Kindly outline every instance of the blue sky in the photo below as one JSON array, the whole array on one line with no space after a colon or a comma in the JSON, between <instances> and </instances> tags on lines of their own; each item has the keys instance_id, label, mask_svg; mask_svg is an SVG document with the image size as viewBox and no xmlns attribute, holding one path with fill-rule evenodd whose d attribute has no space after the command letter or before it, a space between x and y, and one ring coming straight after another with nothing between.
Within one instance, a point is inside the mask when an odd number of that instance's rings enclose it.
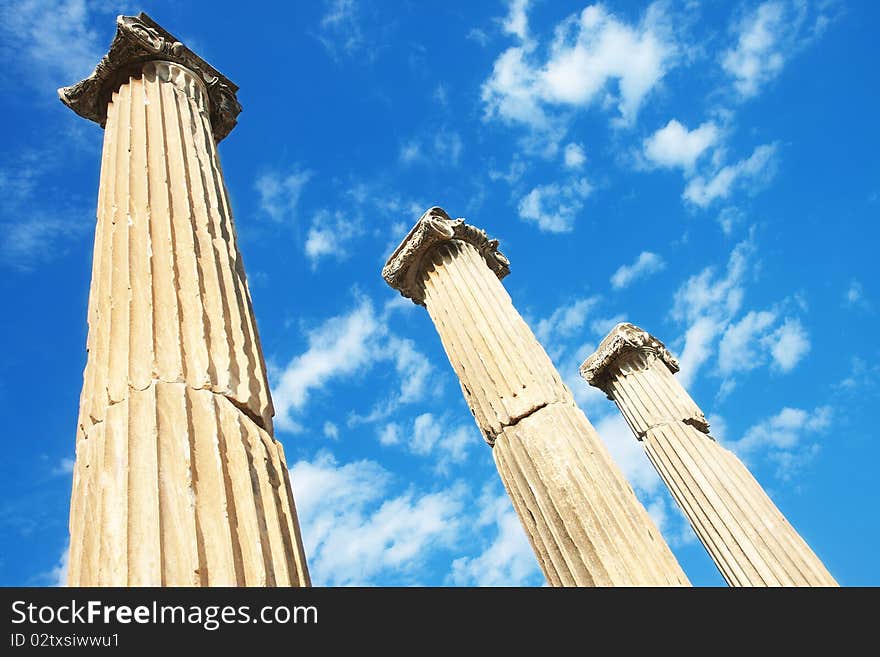
<instances>
[{"instance_id":1,"label":"blue sky","mask_svg":"<svg viewBox=\"0 0 880 657\"><path fill-rule=\"evenodd\" d=\"M542 584L542 577L426 312L399 297L379 276L383 262L423 210L436 204L497 236L513 267L505 284L696 585L723 583L611 402L579 380L576 368L616 321L632 321L663 339L683 363L679 377L710 419L714 435L743 458L779 506L843 585L880 584L880 520L874 426L879 394L877 252L880 203L880 102L876 82L875 3L795 0L738 3L579 1L401 3L358 1L255 3L1 1L3 156L0 162L0 283L5 302L0 369L0 403L7 453L0 466L0 585L51 585L63 573L77 406L85 360L86 310L102 131L60 105L54 90L88 75L113 38L115 15L146 12L240 86L240 124L219 147L275 398L277 436L285 446L315 584L434 585Z\"/></svg>"}]
</instances>

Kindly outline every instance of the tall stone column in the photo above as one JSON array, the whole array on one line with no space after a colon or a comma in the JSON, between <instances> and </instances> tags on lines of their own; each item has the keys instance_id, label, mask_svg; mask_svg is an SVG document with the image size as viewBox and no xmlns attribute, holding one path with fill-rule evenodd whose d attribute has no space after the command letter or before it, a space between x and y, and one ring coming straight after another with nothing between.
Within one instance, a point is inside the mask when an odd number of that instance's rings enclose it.
<instances>
[{"instance_id":1,"label":"tall stone column","mask_svg":"<svg viewBox=\"0 0 880 657\"><path fill-rule=\"evenodd\" d=\"M58 91L62 101L80 115L105 127L88 317L88 355L80 404L70 520L69 585L134 586L309 585L309 579L283 448L273 437L273 409L255 320L216 146L234 127L240 108L234 94L238 88L147 16L118 17L117 32L108 52L88 79Z\"/></svg>"},{"instance_id":2,"label":"tall stone column","mask_svg":"<svg viewBox=\"0 0 880 657\"><path fill-rule=\"evenodd\" d=\"M616 326L580 368L581 374L590 385L601 389L615 402L656 469L728 583L734 586L837 586L836 582L819 559L790 524L737 456L717 443L709 433L709 425L701 411L673 375L679 368L678 363L660 341L633 324L623 323Z\"/></svg>"},{"instance_id":3,"label":"tall stone column","mask_svg":"<svg viewBox=\"0 0 880 657\"><path fill-rule=\"evenodd\" d=\"M384 279L401 294L426 307L462 387L463 394L487 443L492 447L499 473L549 583L555 586L688 585L688 581L662 537L611 458L591 424L577 406L546 353L514 307L500 280L510 272L507 260L482 230L450 218L441 208L428 209L382 269Z\"/></svg>"}]
</instances>

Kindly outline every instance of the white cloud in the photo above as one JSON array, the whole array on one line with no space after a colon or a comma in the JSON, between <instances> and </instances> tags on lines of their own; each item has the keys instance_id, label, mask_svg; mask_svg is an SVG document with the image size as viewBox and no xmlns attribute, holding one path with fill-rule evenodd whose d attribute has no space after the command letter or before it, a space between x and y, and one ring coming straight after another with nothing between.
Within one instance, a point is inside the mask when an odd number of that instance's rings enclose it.
<instances>
[{"instance_id":1,"label":"white cloud","mask_svg":"<svg viewBox=\"0 0 880 657\"><path fill-rule=\"evenodd\" d=\"M380 576L383 583L395 578L399 584L418 584L418 573L427 561L455 545L462 528L464 488L459 484L432 492L419 491L412 487L397 496L391 492L393 476L375 461L365 460L339 464L330 452L322 451L311 461L300 460L290 469L312 577L315 585L374 585Z\"/></svg>"},{"instance_id":2,"label":"white cloud","mask_svg":"<svg viewBox=\"0 0 880 657\"><path fill-rule=\"evenodd\" d=\"M699 370L712 353L714 342L740 309L743 301L745 277L749 271L755 248L751 238L739 243L731 253L724 276L718 277L713 267L707 267L698 274L691 276L674 294L672 316L687 325L680 357L680 381L685 388L694 381Z\"/></svg>"},{"instance_id":3,"label":"white cloud","mask_svg":"<svg viewBox=\"0 0 880 657\"><path fill-rule=\"evenodd\" d=\"M466 458L469 445L473 443L482 443L478 440L472 427L458 426L450 429L431 413L425 413L416 417L413 424L408 446L413 453L423 456L431 456L436 462L435 470L442 474L448 474L450 464L463 462Z\"/></svg>"},{"instance_id":4,"label":"white cloud","mask_svg":"<svg viewBox=\"0 0 880 657\"><path fill-rule=\"evenodd\" d=\"M56 587L66 587L68 580L70 549L69 542L65 547L57 563L48 574L49 585Z\"/></svg>"},{"instance_id":5,"label":"white cloud","mask_svg":"<svg viewBox=\"0 0 880 657\"><path fill-rule=\"evenodd\" d=\"M482 87L482 94L487 118L498 117L506 121L523 123L537 130L548 130L553 124L546 111L553 108L584 108L598 101L603 107L616 106L621 123L631 123L648 95L673 65L677 50L662 3L649 6L638 25L626 23L598 4L586 7L579 15L571 15L557 25L551 42L545 46L530 38L526 13L528 3L514 2L504 25L506 31L518 40L519 44L504 51L495 61L492 74Z\"/></svg>"},{"instance_id":6,"label":"white cloud","mask_svg":"<svg viewBox=\"0 0 880 657\"><path fill-rule=\"evenodd\" d=\"M610 280L613 288L617 290L625 288L638 279L648 277L663 270L667 266L662 257L655 253L643 251L631 265L622 265L612 276Z\"/></svg>"},{"instance_id":7,"label":"white cloud","mask_svg":"<svg viewBox=\"0 0 880 657\"><path fill-rule=\"evenodd\" d=\"M303 189L312 176L312 172L294 167L290 173L285 174L275 171L266 172L257 178L255 186L260 198L260 207L270 218L277 222L292 221L296 220L296 212Z\"/></svg>"},{"instance_id":8,"label":"white cloud","mask_svg":"<svg viewBox=\"0 0 880 657\"><path fill-rule=\"evenodd\" d=\"M598 318L590 322L590 330L599 337L603 338L619 323L626 321L626 316L623 314L619 314L609 317Z\"/></svg>"},{"instance_id":9,"label":"white cloud","mask_svg":"<svg viewBox=\"0 0 880 657\"><path fill-rule=\"evenodd\" d=\"M480 511L476 524L478 528L489 532L493 537L480 554L473 557L461 557L452 562L451 583L463 586L522 586L542 584L544 579L522 526L506 494L493 493L492 487L485 487L479 502Z\"/></svg>"},{"instance_id":10,"label":"white cloud","mask_svg":"<svg viewBox=\"0 0 880 657\"><path fill-rule=\"evenodd\" d=\"M564 155L564 164L567 168L574 169L582 168L586 160L586 157L582 145L575 143L568 143L563 151Z\"/></svg>"},{"instance_id":11,"label":"white cloud","mask_svg":"<svg viewBox=\"0 0 880 657\"><path fill-rule=\"evenodd\" d=\"M462 139L458 132L444 128L437 133L434 138L434 150L438 157L443 161L453 165L458 165L463 146Z\"/></svg>"},{"instance_id":12,"label":"white cloud","mask_svg":"<svg viewBox=\"0 0 880 657\"><path fill-rule=\"evenodd\" d=\"M391 422L382 427L379 433L379 442L383 445L393 445L401 443L401 432L400 427L397 423Z\"/></svg>"},{"instance_id":13,"label":"white cloud","mask_svg":"<svg viewBox=\"0 0 880 657\"><path fill-rule=\"evenodd\" d=\"M767 459L777 465L776 476L784 480L791 479L803 465L811 459L819 450L819 443L805 443L808 436L824 432L831 425L832 409L828 406L820 406L811 411L795 408L785 407L778 413L750 427L739 441L731 442L731 447L744 456L753 456L760 453Z\"/></svg>"},{"instance_id":14,"label":"white cloud","mask_svg":"<svg viewBox=\"0 0 880 657\"><path fill-rule=\"evenodd\" d=\"M434 131L434 138L427 138L427 147L423 139L415 138L405 142L400 146L399 159L402 164L409 165L420 163L428 163L434 166L440 164L458 166L463 146L463 142L459 132L443 127Z\"/></svg>"},{"instance_id":15,"label":"white cloud","mask_svg":"<svg viewBox=\"0 0 880 657\"><path fill-rule=\"evenodd\" d=\"M784 33L788 28L785 22L785 5L781 2L765 2L743 20L737 27L738 37L736 46L724 53L722 60L723 69L734 79L734 86L742 96L747 97L755 95L763 84L772 79L782 70L785 60L784 53L780 48Z\"/></svg>"},{"instance_id":16,"label":"white cloud","mask_svg":"<svg viewBox=\"0 0 880 657\"><path fill-rule=\"evenodd\" d=\"M363 374L379 362L391 362L397 375L399 388L397 392L385 395L380 405L367 418L354 418L354 422L373 421L386 417L400 405L419 401L427 392L427 384L433 372L433 367L426 357L418 351L412 341L395 335L387 328L387 314L395 308L391 306L378 316L368 298L362 298L354 308L347 313L330 318L307 333L308 347L306 351L290 360L286 366L273 374L272 396L276 412L275 424L282 431L300 432L302 428L294 416L302 413L312 393L325 387L333 380L359 373ZM435 393L439 388L439 384L435 384Z\"/></svg>"},{"instance_id":17,"label":"white cloud","mask_svg":"<svg viewBox=\"0 0 880 657\"><path fill-rule=\"evenodd\" d=\"M665 126L643 141L643 151L646 158L655 165L668 168L680 167L686 170L692 169L698 159L710 148L716 144L719 138L719 130L713 122L706 122L690 131L683 125L673 118Z\"/></svg>"},{"instance_id":18,"label":"white cloud","mask_svg":"<svg viewBox=\"0 0 880 657\"><path fill-rule=\"evenodd\" d=\"M22 0L15 2L3 3L0 7L0 21L5 29L0 50L9 66L20 66L24 80L47 93L54 95L55 88L72 84L88 76L103 55L109 42L109 31L100 33L91 27L94 22L109 20L114 7L78 0Z\"/></svg>"},{"instance_id":19,"label":"white cloud","mask_svg":"<svg viewBox=\"0 0 880 657\"><path fill-rule=\"evenodd\" d=\"M337 440L339 436L339 431L338 426L334 423L329 421L325 421L323 428L323 433L325 437Z\"/></svg>"},{"instance_id":20,"label":"white cloud","mask_svg":"<svg viewBox=\"0 0 880 657\"><path fill-rule=\"evenodd\" d=\"M515 36L524 41L528 38L528 22L527 13L529 0L511 0L508 14L502 22L502 27L505 32Z\"/></svg>"},{"instance_id":21,"label":"white cloud","mask_svg":"<svg viewBox=\"0 0 880 657\"><path fill-rule=\"evenodd\" d=\"M422 147L420 141L414 140L405 143L401 146L399 156L400 161L405 164L410 164L422 159L422 155L421 151Z\"/></svg>"},{"instance_id":22,"label":"white cloud","mask_svg":"<svg viewBox=\"0 0 880 657\"><path fill-rule=\"evenodd\" d=\"M782 372L790 372L797 364L810 350L810 342L806 331L799 320L792 318L787 318L784 322L769 338L770 348L774 363Z\"/></svg>"},{"instance_id":23,"label":"white cloud","mask_svg":"<svg viewBox=\"0 0 880 657\"><path fill-rule=\"evenodd\" d=\"M777 319L776 314L769 311L750 311L738 322L730 324L727 328L720 342L719 351L719 370L723 376L734 372L751 370L763 364L763 355L759 350L761 345L760 340Z\"/></svg>"},{"instance_id":24,"label":"white cloud","mask_svg":"<svg viewBox=\"0 0 880 657\"><path fill-rule=\"evenodd\" d=\"M519 214L522 219L536 223L539 229L546 232L558 233L569 232L573 229L575 220L583 207L584 201L592 191L592 187L586 178L578 178L564 184L552 183L534 188L520 200L518 207Z\"/></svg>"},{"instance_id":25,"label":"white cloud","mask_svg":"<svg viewBox=\"0 0 880 657\"><path fill-rule=\"evenodd\" d=\"M570 337L577 333L585 324L590 313L600 301L598 295L574 300L554 310L551 315L536 322L534 328L534 332L540 343L550 352L559 352L561 345L554 344L561 339Z\"/></svg>"},{"instance_id":26,"label":"white cloud","mask_svg":"<svg viewBox=\"0 0 880 657\"><path fill-rule=\"evenodd\" d=\"M870 305L866 299L863 286L860 281L853 279L849 284L844 294L844 306L850 308L859 307L865 309L870 308Z\"/></svg>"},{"instance_id":27,"label":"white cloud","mask_svg":"<svg viewBox=\"0 0 880 657\"><path fill-rule=\"evenodd\" d=\"M749 157L721 168L708 177L700 175L690 179L683 193L684 199L702 208L708 207L716 199L728 198L736 188L743 188L749 191L755 191L766 185L776 173L776 153L778 148L776 143L759 145Z\"/></svg>"},{"instance_id":28,"label":"white cloud","mask_svg":"<svg viewBox=\"0 0 880 657\"><path fill-rule=\"evenodd\" d=\"M73 472L75 463L74 459L67 457L63 457L59 462L52 470L52 474L58 476L64 476L71 475Z\"/></svg>"},{"instance_id":29,"label":"white cloud","mask_svg":"<svg viewBox=\"0 0 880 657\"><path fill-rule=\"evenodd\" d=\"M374 341L383 331L376 317L371 303L365 299L350 313L333 317L308 334L308 351L292 359L278 378L277 384L273 387L272 394L276 412L276 423L281 429L295 430L296 426L292 418L292 412L303 408L313 390L320 389L331 379L358 371L375 359Z\"/></svg>"},{"instance_id":30,"label":"white cloud","mask_svg":"<svg viewBox=\"0 0 880 657\"><path fill-rule=\"evenodd\" d=\"M326 210L320 210L313 217L304 246L305 255L310 259L313 269L317 267L320 260L331 256L338 260L343 260L349 256L348 248L353 240L363 232L359 215L338 210L334 212Z\"/></svg>"},{"instance_id":31,"label":"white cloud","mask_svg":"<svg viewBox=\"0 0 880 657\"><path fill-rule=\"evenodd\" d=\"M621 414L614 412L599 419L595 425L596 430L608 449L614 461L624 474L631 485L647 494L652 494L658 492L662 483L646 455L643 447L637 439Z\"/></svg>"},{"instance_id":32,"label":"white cloud","mask_svg":"<svg viewBox=\"0 0 880 657\"><path fill-rule=\"evenodd\" d=\"M733 206L729 206L722 209L719 213L717 220L725 235L731 235L735 226L743 223L745 219L745 214L739 209Z\"/></svg>"},{"instance_id":33,"label":"white cloud","mask_svg":"<svg viewBox=\"0 0 880 657\"><path fill-rule=\"evenodd\" d=\"M321 17L318 39L332 57L339 58L341 54L350 55L362 50L365 44L365 40L360 17L360 7L357 0L331 0L327 4L327 12Z\"/></svg>"}]
</instances>

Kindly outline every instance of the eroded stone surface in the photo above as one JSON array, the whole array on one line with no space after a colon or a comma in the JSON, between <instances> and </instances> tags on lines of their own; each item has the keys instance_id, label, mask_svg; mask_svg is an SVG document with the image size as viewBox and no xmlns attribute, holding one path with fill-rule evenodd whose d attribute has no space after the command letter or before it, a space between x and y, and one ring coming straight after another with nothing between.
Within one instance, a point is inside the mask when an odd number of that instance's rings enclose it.
<instances>
[{"instance_id":1,"label":"eroded stone surface","mask_svg":"<svg viewBox=\"0 0 880 657\"><path fill-rule=\"evenodd\" d=\"M717 443L711 435L703 413L673 375L678 369L677 362L660 341L635 325L624 323L615 327L579 369L589 384L603 390L618 407L673 496L728 583L734 586L835 586L836 582L818 558L786 519L738 457Z\"/></svg>"},{"instance_id":2,"label":"eroded stone surface","mask_svg":"<svg viewBox=\"0 0 880 657\"><path fill-rule=\"evenodd\" d=\"M236 124L241 108L236 97L238 87L141 11L137 16L118 16L117 21L117 31L107 52L90 76L75 84L58 90L59 99L81 116L105 127L108 104L112 94L125 84L133 72L139 72L141 62L161 60L177 63L195 73L206 88L211 101L210 116L214 137L218 143L229 134Z\"/></svg>"},{"instance_id":3,"label":"eroded stone surface","mask_svg":"<svg viewBox=\"0 0 880 657\"><path fill-rule=\"evenodd\" d=\"M509 262L497 251L498 243L460 219L454 221L438 207L427 211L393 254L382 272L386 281L415 302L425 306L434 323L479 428L490 445L502 479L549 583L556 586L687 585L688 581L645 510L635 496L590 423L577 406L546 353L515 308L500 280L508 272Z\"/></svg>"},{"instance_id":4,"label":"eroded stone surface","mask_svg":"<svg viewBox=\"0 0 880 657\"><path fill-rule=\"evenodd\" d=\"M225 113L219 135L211 120L217 117L221 78L187 50L168 44L173 37L144 17L120 17L115 43L92 77L61 95L79 113L98 121L92 105L108 92L88 321L87 360L81 397L70 519L71 541L69 584L85 586L171 585L190 586L251 585L308 586L309 579L287 468L281 446L272 436L273 409L253 310L215 144L235 117Z\"/></svg>"}]
</instances>

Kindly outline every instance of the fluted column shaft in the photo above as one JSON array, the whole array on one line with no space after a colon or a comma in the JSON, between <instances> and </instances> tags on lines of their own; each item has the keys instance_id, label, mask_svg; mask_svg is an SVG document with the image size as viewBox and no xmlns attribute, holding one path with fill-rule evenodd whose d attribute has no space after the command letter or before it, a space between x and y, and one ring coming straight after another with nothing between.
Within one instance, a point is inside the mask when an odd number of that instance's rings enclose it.
<instances>
[{"instance_id":1,"label":"fluted column shaft","mask_svg":"<svg viewBox=\"0 0 880 657\"><path fill-rule=\"evenodd\" d=\"M686 585L688 581L665 542L609 454L591 424L577 406L549 358L515 308L498 277L487 264L487 245L463 239L444 239L424 250L409 281L414 300L426 306L479 427L490 446L503 482L549 583L556 586ZM448 230L443 223L433 226L430 222L449 218L436 207L422 218L426 230ZM408 239L420 233L419 224Z\"/></svg>"},{"instance_id":2,"label":"fluted column shaft","mask_svg":"<svg viewBox=\"0 0 880 657\"><path fill-rule=\"evenodd\" d=\"M615 402L654 466L726 580L731 586L835 586L836 582L822 563L783 515L737 456L723 447L710 435L704 415L673 375L679 366L659 341L634 326L625 324L615 328L581 369L588 382L600 388Z\"/></svg>"},{"instance_id":3,"label":"fluted column shaft","mask_svg":"<svg viewBox=\"0 0 880 657\"><path fill-rule=\"evenodd\" d=\"M272 435L272 405L255 320L211 126L209 94L201 77L186 67L169 61L150 61L130 74L111 96L106 119L88 319L88 355L81 398L71 512L70 585L307 585L309 581L284 452Z\"/></svg>"}]
</instances>

